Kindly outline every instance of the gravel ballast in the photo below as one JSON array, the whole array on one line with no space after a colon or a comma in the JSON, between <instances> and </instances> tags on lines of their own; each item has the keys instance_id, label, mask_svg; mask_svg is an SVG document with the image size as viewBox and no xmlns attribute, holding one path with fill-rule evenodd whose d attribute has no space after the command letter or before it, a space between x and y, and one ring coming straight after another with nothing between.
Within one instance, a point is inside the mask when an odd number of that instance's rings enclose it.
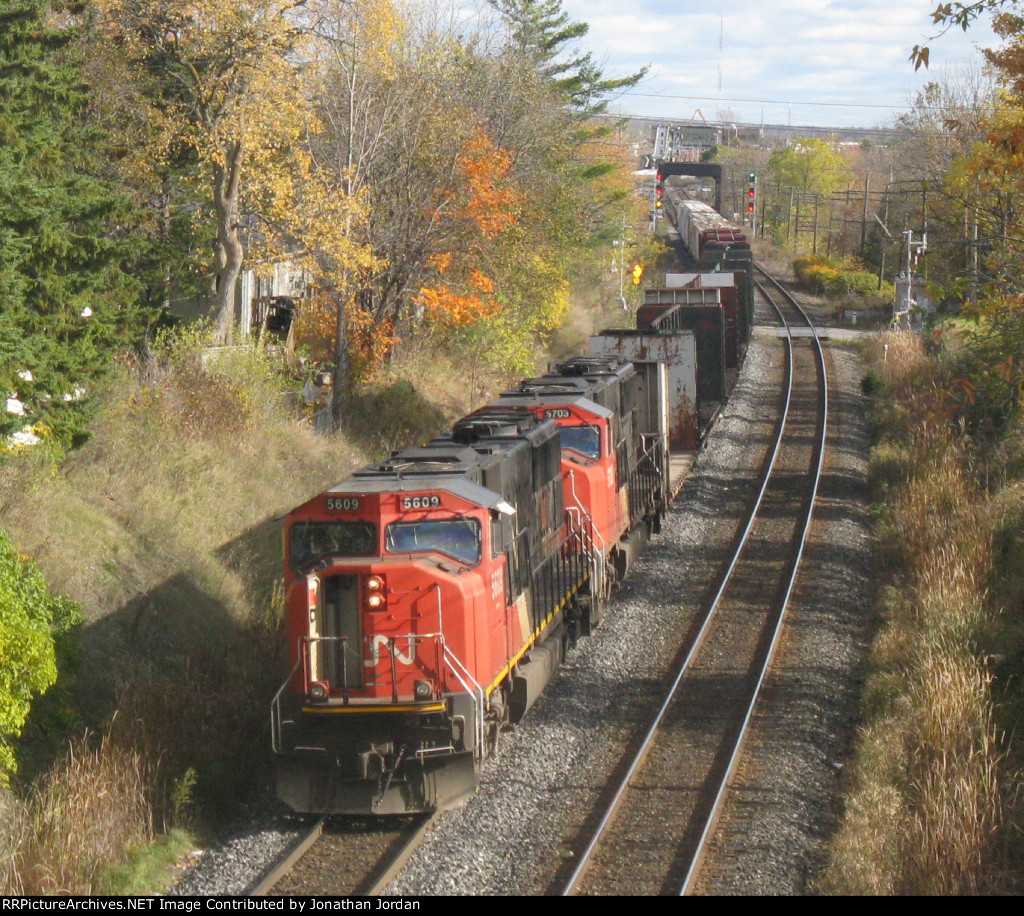
<instances>
[{"instance_id":1,"label":"gravel ballast","mask_svg":"<svg viewBox=\"0 0 1024 916\"><path fill-rule=\"evenodd\" d=\"M617 752L633 725L631 702L660 692L666 666L716 573L771 432L781 351L773 333L760 333L752 341L738 383L687 484L633 576L617 594L596 635L582 641L524 721L505 737L501 758L487 766L479 792L461 809L446 815L388 891L395 894L534 895L551 891L570 854L565 839L572 839L618 761ZM770 737L776 726L762 728L770 754L753 758L752 772L770 771L775 779L759 783L758 816L744 823L743 865L732 887L715 887L716 893L806 893L825 857L825 847L837 810L836 778L850 743L864 628L870 602L867 520L864 501L867 443L857 354L849 349L831 353L834 393L828 471L818 523L799 600L808 606L783 654L784 673L775 693L786 700L781 743Z\"/></svg>"}]
</instances>

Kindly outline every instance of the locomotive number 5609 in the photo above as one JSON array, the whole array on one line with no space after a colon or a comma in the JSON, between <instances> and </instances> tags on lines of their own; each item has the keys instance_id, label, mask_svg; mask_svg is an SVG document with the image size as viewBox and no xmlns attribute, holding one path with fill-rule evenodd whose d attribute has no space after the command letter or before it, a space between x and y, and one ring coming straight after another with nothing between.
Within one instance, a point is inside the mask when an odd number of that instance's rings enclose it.
<instances>
[{"instance_id":1,"label":"locomotive number 5609","mask_svg":"<svg viewBox=\"0 0 1024 916\"><path fill-rule=\"evenodd\" d=\"M360 509L360 502L358 498L350 497L332 498L330 497L326 499L326 507L328 511L353 511Z\"/></svg>"},{"instance_id":2,"label":"locomotive number 5609","mask_svg":"<svg viewBox=\"0 0 1024 916\"><path fill-rule=\"evenodd\" d=\"M436 495L426 495L428 496L406 497L402 497L401 504L402 509L421 509L434 508L440 505L440 497Z\"/></svg>"}]
</instances>

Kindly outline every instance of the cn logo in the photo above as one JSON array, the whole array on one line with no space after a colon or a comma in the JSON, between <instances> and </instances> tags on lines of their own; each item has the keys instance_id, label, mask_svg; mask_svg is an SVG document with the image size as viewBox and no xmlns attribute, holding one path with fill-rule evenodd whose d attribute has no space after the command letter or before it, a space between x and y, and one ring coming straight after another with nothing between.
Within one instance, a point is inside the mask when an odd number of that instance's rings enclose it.
<instances>
[{"instance_id":1,"label":"cn logo","mask_svg":"<svg viewBox=\"0 0 1024 916\"><path fill-rule=\"evenodd\" d=\"M370 647L371 658L364 661L364 667L375 667L379 661L382 653L382 648L385 657L390 657L389 638L382 635L373 637ZM408 647L409 654L407 655L400 651L396 645L394 652L395 658L398 663L409 666L414 663L416 656L416 646L414 641L410 639Z\"/></svg>"}]
</instances>

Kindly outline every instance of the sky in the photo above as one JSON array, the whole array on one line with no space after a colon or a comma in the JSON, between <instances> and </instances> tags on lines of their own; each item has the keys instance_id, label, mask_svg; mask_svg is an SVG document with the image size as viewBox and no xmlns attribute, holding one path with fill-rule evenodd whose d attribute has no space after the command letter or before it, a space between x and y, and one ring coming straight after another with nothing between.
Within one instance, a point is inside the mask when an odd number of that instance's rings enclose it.
<instances>
[{"instance_id":1,"label":"sky","mask_svg":"<svg viewBox=\"0 0 1024 916\"><path fill-rule=\"evenodd\" d=\"M997 42L985 18L965 32L958 28L940 36L930 17L938 0L678 0L563 0L563 8L573 20L585 21L591 27L580 48L591 51L607 76L623 76L650 64L650 71L641 85L611 103L611 112L688 120L699 110L711 122L721 109L729 121L833 127L872 127L887 124L928 80L982 61L978 47L994 47ZM915 72L908 58L914 45L931 43L930 69Z\"/></svg>"}]
</instances>

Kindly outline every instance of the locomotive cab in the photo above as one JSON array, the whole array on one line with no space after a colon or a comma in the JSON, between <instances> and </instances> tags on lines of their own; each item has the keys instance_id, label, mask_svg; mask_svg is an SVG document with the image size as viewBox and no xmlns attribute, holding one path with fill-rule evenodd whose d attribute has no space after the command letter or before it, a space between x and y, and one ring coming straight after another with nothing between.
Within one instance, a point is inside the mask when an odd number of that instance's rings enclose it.
<instances>
[{"instance_id":1,"label":"locomotive cab","mask_svg":"<svg viewBox=\"0 0 1024 916\"><path fill-rule=\"evenodd\" d=\"M659 425L647 415L646 378L641 377L631 362L604 355L577 358L555 366L545 377L523 381L518 388L504 393L497 404L524 407L559 424L565 503L569 510L587 514L592 525L599 561L590 585L591 593L584 631L596 624L613 583L627 574L652 529L656 529L665 506L664 440Z\"/></svg>"}]
</instances>

